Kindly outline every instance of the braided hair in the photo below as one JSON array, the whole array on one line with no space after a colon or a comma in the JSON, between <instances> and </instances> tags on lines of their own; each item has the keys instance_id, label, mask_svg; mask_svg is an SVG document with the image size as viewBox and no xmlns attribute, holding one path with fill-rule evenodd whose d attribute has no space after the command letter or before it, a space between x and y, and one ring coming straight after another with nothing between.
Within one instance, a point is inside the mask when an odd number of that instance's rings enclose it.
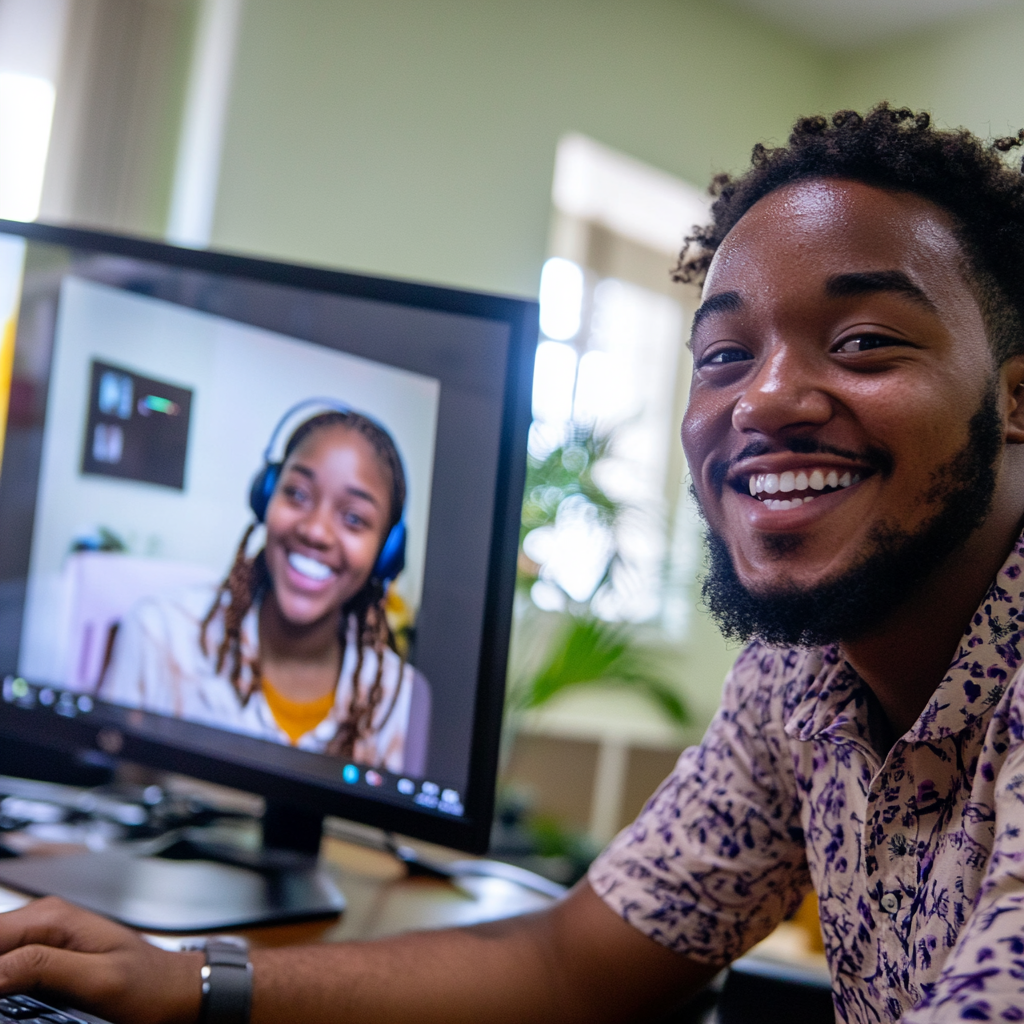
<instances>
[{"instance_id":1,"label":"braided hair","mask_svg":"<svg viewBox=\"0 0 1024 1024\"><path fill-rule=\"evenodd\" d=\"M750 168L740 176L717 175L710 186L712 224L692 229L673 274L674 280L702 284L714 254L728 233L756 202L780 187L809 178L847 178L879 188L910 193L930 201L950 215L966 260L968 276L984 317L993 354L999 365L1011 356L1024 353L1024 167L1013 167L1001 156L1024 143L1024 131L986 143L965 129L947 130L934 127L929 114L881 103L863 115L849 110L797 120L786 146L769 148L759 143L753 149Z\"/></svg>"},{"instance_id":2,"label":"braided hair","mask_svg":"<svg viewBox=\"0 0 1024 1024\"><path fill-rule=\"evenodd\" d=\"M398 649L384 611L385 583L372 573L364 586L343 605L338 635L344 657L348 621L354 617L357 653L351 696L346 716L326 749L328 754L351 759L356 744L371 732L375 715L383 696L384 648ZM208 656L207 630L219 613L223 616L223 636L216 651L215 670L219 675L227 666L229 679L243 708L260 688L262 676L259 651L249 662L250 678L246 683L242 677L246 661L242 649L242 625L249 610L261 600L272 584L264 549L249 558L248 543L258 523L254 522L245 530L228 574L219 586L211 606L200 627L201 648ZM391 480L389 531L400 521L406 498L406 482L401 459L390 435L371 419L355 412L331 411L314 416L298 426L286 444L282 461L286 461L311 434L334 426L354 431L367 440ZM364 698L360 684L366 648L374 650L377 660L375 679ZM380 725L389 719L397 701L398 688ZM404 657L399 672L399 681L404 676Z\"/></svg>"}]
</instances>

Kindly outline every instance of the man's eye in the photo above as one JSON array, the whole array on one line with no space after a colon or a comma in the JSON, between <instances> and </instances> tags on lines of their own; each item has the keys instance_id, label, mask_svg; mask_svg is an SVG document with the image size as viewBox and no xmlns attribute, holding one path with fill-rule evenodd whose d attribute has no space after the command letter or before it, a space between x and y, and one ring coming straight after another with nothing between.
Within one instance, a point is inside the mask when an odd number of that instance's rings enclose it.
<instances>
[{"instance_id":1,"label":"man's eye","mask_svg":"<svg viewBox=\"0 0 1024 1024\"><path fill-rule=\"evenodd\" d=\"M721 349L704 358L701 362L701 366L708 366L723 365L731 363L750 360L753 356L744 349L734 348L729 348L725 349Z\"/></svg>"},{"instance_id":2,"label":"man's eye","mask_svg":"<svg viewBox=\"0 0 1024 1024\"><path fill-rule=\"evenodd\" d=\"M861 334L845 338L833 351L840 354L853 354L885 347L899 346L901 342L897 339L887 336L875 334Z\"/></svg>"}]
</instances>

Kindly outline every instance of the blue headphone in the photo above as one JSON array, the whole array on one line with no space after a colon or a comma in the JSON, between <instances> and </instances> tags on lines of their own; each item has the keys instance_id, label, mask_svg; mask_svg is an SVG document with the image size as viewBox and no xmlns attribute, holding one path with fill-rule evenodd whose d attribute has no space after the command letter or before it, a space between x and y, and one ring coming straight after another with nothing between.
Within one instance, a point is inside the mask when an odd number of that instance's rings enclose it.
<instances>
[{"instance_id":1,"label":"blue headphone","mask_svg":"<svg viewBox=\"0 0 1024 1024\"><path fill-rule=\"evenodd\" d=\"M258 521L264 522L268 506L276 488L284 461L273 461L272 454L276 442L283 428L295 413L304 408L318 406L330 412L349 413L354 411L348 406L329 398L309 398L297 403L287 410L275 427L263 455L263 466L253 479L249 495L249 504ZM372 575L385 584L399 576L405 565L406 535L404 516L400 515L399 520L391 529L372 570Z\"/></svg>"}]
</instances>

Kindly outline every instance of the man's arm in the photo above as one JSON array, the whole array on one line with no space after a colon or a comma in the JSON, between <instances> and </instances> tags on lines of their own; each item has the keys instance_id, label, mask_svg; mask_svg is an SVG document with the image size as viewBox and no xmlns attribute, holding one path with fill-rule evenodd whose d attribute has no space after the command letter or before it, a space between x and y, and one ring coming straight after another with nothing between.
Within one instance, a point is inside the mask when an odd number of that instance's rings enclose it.
<instances>
[{"instance_id":1,"label":"man's arm","mask_svg":"<svg viewBox=\"0 0 1024 1024\"><path fill-rule=\"evenodd\" d=\"M363 1024L457 1024L545 1022L611 1022L628 1020L697 991L718 970L667 950L619 918L584 882L548 911L471 928L412 934L386 940L254 952L253 1024L278 1024L287 1019L313 1024L358 1021ZM200 954L172 954L153 948L128 930L53 898L0 917L0 991L55 991L71 1003L125 1024L192 1024L198 1014Z\"/></svg>"}]
</instances>

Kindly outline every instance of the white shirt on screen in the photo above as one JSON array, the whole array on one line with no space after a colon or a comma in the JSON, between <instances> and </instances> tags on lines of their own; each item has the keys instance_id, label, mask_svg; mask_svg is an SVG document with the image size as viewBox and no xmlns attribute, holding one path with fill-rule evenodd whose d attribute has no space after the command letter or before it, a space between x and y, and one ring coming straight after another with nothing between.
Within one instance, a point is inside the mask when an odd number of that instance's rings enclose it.
<instances>
[{"instance_id":1,"label":"white shirt on screen","mask_svg":"<svg viewBox=\"0 0 1024 1024\"><path fill-rule=\"evenodd\" d=\"M223 614L215 615L207 630L206 654L200 642L200 627L215 598L214 588L194 587L173 594L140 600L125 616L118 631L112 659L97 693L103 700L289 745L289 738L276 721L264 696L258 689L244 705L230 681L228 665L216 672L216 653L223 637ZM411 769L405 762L412 703L414 669L389 649L384 650L383 693L373 715L373 728L355 744L352 761L398 773ZM358 657L355 616L351 616L347 628L347 640L333 706L325 719L295 742L297 749L323 754L348 714ZM258 605L253 606L243 620L241 634L243 692L247 692L258 647ZM359 697L366 699L377 675L377 654L367 647L363 654Z\"/></svg>"}]
</instances>

